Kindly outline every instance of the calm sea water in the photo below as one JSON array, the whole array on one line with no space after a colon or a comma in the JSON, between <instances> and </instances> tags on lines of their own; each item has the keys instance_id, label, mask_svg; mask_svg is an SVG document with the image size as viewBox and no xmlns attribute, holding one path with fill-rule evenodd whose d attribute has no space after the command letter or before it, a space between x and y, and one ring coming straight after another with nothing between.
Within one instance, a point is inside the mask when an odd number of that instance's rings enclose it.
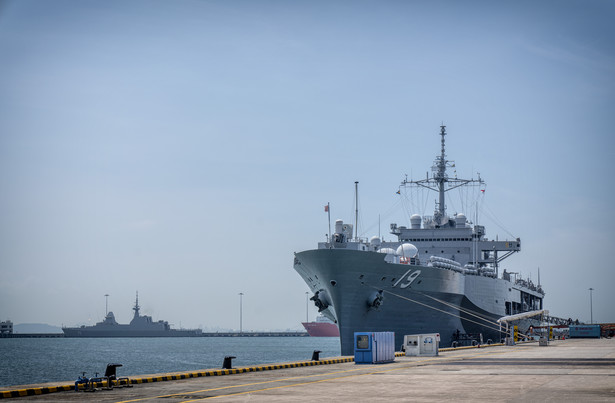
<instances>
[{"instance_id":1,"label":"calm sea water","mask_svg":"<svg viewBox=\"0 0 615 403\"><path fill-rule=\"evenodd\" d=\"M39 339L13 338L0 339L0 387L38 383L71 381L76 379L82 372L86 372L86 376L91 377L97 372L102 375L108 363L120 363L124 366L118 369L118 375L125 376L221 368L225 356L229 355L237 357L233 360L233 367L304 360L311 360L313 350L321 350L320 358L340 356L339 338L317 337L197 337L191 338L68 338Z\"/></svg>"}]
</instances>

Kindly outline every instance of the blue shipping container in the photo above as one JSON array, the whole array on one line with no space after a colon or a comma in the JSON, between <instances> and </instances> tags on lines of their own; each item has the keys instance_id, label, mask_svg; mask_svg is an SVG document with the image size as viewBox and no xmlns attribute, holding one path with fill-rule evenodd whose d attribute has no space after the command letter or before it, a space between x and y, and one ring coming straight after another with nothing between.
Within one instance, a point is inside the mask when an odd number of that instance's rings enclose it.
<instances>
[{"instance_id":1,"label":"blue shipping container","mask_svg":"<svg viewBox=\"0 0 615 403\"><path fill-rule=\"evenodd\" d=\"M600 338L600 325L569 325L569 338Z\"/></svg>"},{"instance_id":2,"label":"blue shipping container","mask_svg":"<svg viewBox=\"0 0 615 403\"><path fill-rule=\"evenodd\" d=\"M394 332L354 332L355 348L355 364L370 363L368 364L393 362L395 358L395 336Z\"/></svg>"}]
</instances>

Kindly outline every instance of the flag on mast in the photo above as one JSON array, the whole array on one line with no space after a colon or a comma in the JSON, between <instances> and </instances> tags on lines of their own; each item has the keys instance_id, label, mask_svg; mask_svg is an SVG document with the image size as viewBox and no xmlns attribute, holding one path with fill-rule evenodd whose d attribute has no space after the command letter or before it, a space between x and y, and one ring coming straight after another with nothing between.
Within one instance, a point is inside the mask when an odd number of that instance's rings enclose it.
<instances>
[{"instance_id":1,"label":"flag on mast","mask_svg":"<svg viewBox=\"0 0 615 403\"><path fill-rule=\"evenodd\" d=\"M325 205L324 207L324 211L327 212L329 211L329 205Z\"/></svg>"}]
</instances>

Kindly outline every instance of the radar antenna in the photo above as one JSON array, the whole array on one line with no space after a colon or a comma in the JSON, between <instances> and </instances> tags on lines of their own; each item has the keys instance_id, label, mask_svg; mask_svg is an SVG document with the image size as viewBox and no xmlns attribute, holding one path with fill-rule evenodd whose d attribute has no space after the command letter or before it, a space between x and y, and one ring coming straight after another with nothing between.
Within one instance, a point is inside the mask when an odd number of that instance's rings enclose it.
<instances>
[{"instance_id":1,"label":"radar antenna","mask_svg":"<svg viewBox=\"0 0 615 403\"><path fill-rule=\"evenodd\" d=\"M401 186L420 186L438 192L438 199L436 203L434 214L434 221L437 226L441 226L446 224L446 216L445 193L451 190L465 185L470 183L480 185L485 183L479 176L478 179L467 179L449 178L446 171L448 167L454 167L454 161L446 160L445 147L446 126L442 123L440 133L441 137L441 154L437 156L432 167L433 176L430 178L428 173L426 179L418 180L417 181L405 179L401 182Z\"/></svg>"}]
</instances>

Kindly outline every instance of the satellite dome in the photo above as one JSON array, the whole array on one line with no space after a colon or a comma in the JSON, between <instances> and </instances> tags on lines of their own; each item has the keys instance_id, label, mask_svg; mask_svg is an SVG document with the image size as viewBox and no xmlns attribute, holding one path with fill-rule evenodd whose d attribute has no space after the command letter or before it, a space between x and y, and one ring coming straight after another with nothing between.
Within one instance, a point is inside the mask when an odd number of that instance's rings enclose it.
<instances>
[{"instance_id":1,"label":"satellite dome","mask_svg":"<svg viewBox=\"0 0 615 403\"><path fill-rule=\"evenodd\" d=\"M396 254L405 257L409 258L413 258L417 256L418 252L418 249L412 244L408 243L404 243L397 248Z\"/></svg>"},{"instance_id":2,"label":"satellite dome","mask_svg":"<svg viewBox=\"0 0 615 403\"><path fill-rule=\"evenodd\" d=\"M381 242L380 238L378 236L374 236L370 238L370 244L374 246L380 246Z\"/></svg>"},{"instance_id":3,"label":"satellite dome","mask_svg":"<svg viewBox=\"0 0 615 403\"><path fill-rule=\"evenodd\" d=\"M382 248L378 250L379 253L390 254L394 254L396 253L394 249L390 248Z\"/></svg>"}]
</instances>

